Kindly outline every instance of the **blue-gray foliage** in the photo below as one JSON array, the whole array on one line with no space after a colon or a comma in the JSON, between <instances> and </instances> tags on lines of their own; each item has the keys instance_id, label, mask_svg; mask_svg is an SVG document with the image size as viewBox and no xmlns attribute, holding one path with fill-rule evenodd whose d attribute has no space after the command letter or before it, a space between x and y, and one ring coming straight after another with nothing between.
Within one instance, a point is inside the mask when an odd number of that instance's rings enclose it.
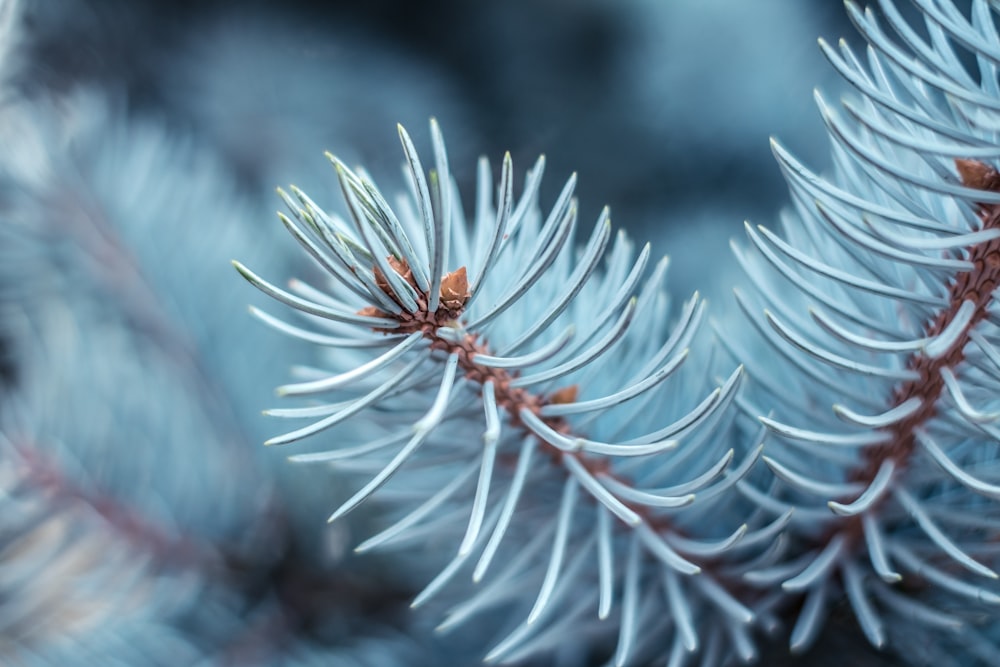
<instances>
[{"instance_id":1,"label":"blue-gray foliage","mask_svg":"<svg viewBox=\"0 0 1000 667\"><path fill-rule=\"evenodd\" d=\"M672 234L674 255L692 254L683 284L705 284L713 302L668 287L668 260L614 228L608 208L591 217L574 175L562 182L545 156L523 166L509 154L471 160L476 115L447 77L427 76L401 52L345 35L318 62L346 65L329 90L316 92L323 67L298 63L268 31L322 50L323 33L279 18L212 19L189 29L183 59L164 74L169 121L135 113L127 99L84 77L69 85L30 63L59 11L0 0L0 492L0 662L13 664L382 665L406 664L721 665L806 653L844 615L870 645L907 664L990 665L1000 649L997 501L1000 497L1000 318L993 296L1000 283L1000 7L992 0L881 0L875 10L846 4L864 43L819 46L851 91L841 103L816 94L832 166L819 173L778 141L771 144L791 199L774 226L750 225L728 255L714 253L714 225ZM692 88L703 125L679 142L706 162L752 143L774 98L799 80L792 46L781 77L693 86L682 61L628 86L612 84L651 121L628 140L664 134L655 114L678 88ZM639 3L633 17L721 70L713 43L738 41L746 30L691 37L707 10ZM400 126L402 177L361 133L384 117L431 113L459 126L449 152L437 120L415 140ZM760 3L746 16L770 24L787 15L808 26L811 10ZM714 190L712 200L678 205L707 220L739 205ZM270 222L260 185L291 177L299 184L279 189L280 224ZM628 72L659 53L655 39L637 43L620 63ZM791 133L805 132L798 100L781 100ZM303 165L319 141L345 152ZM599 106L579 127L600 128L607 108ZM492 14L501 29L518 8Z\"/></svg>"}]
</instances>

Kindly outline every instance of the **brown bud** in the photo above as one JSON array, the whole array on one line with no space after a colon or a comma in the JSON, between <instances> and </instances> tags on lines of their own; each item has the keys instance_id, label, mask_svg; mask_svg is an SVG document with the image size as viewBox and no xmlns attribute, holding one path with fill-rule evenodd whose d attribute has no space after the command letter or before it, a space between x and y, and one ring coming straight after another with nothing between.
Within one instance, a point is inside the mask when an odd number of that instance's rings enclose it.
<instances>
[{"instance_id":1,"label":"brown bud","mask_svg":"<svg viewBox=\"0 0 1000 667\"><path fill-rule=\"evenodd\" d=\"M442 280L440 290L440 298L442 306L452 311L460 311L464 306L470 296L466 267L463 266L455 271L447 274Z\"/></svg>"},{"instance_id":2,"label":"brown bud","mask_svg":"<svg viewBox=\"0 0 1000 667\"><path fill-rule=\"evenodd\" d=\"M406 261L390 256L387 259L390 266L412 287L416 288L416 283L411 269Z\"/></svg>"},{"instance_id":3,"label":"brown bud","mask_svg":"<svg viewBox=\"0 0 1000 667\"><path fill-rule=\"evenodd\" d=\"M382 318L389 317L386 313L377 308L373 306L367 306L356 312L356 314L361 316L370 317L375 317Z\"/></svg>"},{"instance_id":4,"label":"brown bud","mask_svg":"<svg viewBox=\"0 0 1000 667\"><path fill-rule=\"evenodd\" d=\"M955 164L963 185L976 189L994 191L1000 190L1000 174L995 168L981 161L968 159L956 159Z\"/></svg>"},{"instance_id":5,"label":"brown bud","mask_svg":"<svg viewBox=\"0 0 1000 667\"><path fill-rule=\"evenodd\" d=\"M578 385L570 385L559 389L552 393L548 398L548 403L553 404L567 404L575 402L578 394Z\"/></svg>"},{"instance_id":6,"label":"brown bud","mask_svg":"<svg viewBox=\"0 0 1000 667\"><path fill-rule=\"evenodd\" d=\"M415 288L416 284L411 269L405 261L389 256L387 261L391 268L410 285ZM376 284L382 291L388 295L392 295L393 291L384 273L376 266L373 271Z\"/></svg>"},{"instance_id":7,"label":"brown bud","mask_svg":"<svg viewBox=\"0 0 1000 667\"><path fill-rule=\"evenodd\" d=\"M382 271L376 266L373 271L376 285L384 294L392 294L391 288L386 277Z\"/></svg>"}]
</instances>

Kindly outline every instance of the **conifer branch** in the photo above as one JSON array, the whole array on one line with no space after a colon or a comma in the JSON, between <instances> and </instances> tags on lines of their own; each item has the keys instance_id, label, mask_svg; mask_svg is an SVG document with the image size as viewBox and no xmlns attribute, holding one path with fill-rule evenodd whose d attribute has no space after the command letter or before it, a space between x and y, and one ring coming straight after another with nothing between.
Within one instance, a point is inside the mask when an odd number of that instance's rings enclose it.
<instances>
[{"instance_id":1,"label":"conifer branch","mask_svg":"<svg viewBox=\"0 0 1000 667\"><path fill-rule=\"evenodd\" d=\"M674 634L684 655L719 640L752 657L749 628L757 616L728 590L736 580L725 570L733 553L759 551L788 518L746 526L726 500L761 453L732 427L730 410L742 373L739 368L700 401L687 397L704 382L704 369L687 370L704 310L696 295L686 306L675 329L669 332L661 286L665 263L642 285L649 247L632 260L628 241L620 233L602 271L599 264L612 238L608 212L604 212L577 257L571 246L577 220L572 177L546 218L537 213L535 198L543 161L527 175L527 193L514 203L510 157L504 159L497 206L481 191L475 222L466 223L446 170L447 160L438 127L432 122L436 169L426 176L407 133L400 129L414 202L393 211L374 184L333 158L350 216L349 222L323 211L297 189L282 195L295 218L281 221L333 280L327 292L294 281L286 292L237 262L235 267L252 284L334 334L327 342L343 351L328 360L346 371L310 373L306 381L279 388L287 396L333 396L332 402L271 411L276 416L320 419L270 441L281 445L353 423L362 444L292 458L300 461L369 466L374 474L330 519L341 517L400 476L427 493L400 521L358 548L404 542L416 535L455 533L458 554L415 600L420 605L439 593L461 568L471 566L474 581L484 579L499 550L520 550L511 534L539 536L538 555L495 576L494 581L536 581L524 622L486 656L488 660L510 660L548 647L559 638L552 624L583 618L587 607L602 620L619 607L620 633L609 620L595 636L619 634L617 665L636 657L632 636L658 622L657 608L666 604L686 611ZM633 579L659 579L658 570L695 578L690 585L671 578L666 594L630 593ZM567 591L596 575L598 599L565 609ZM288 334L316 342L325 336L262 314L263 320ZM701 619L714 607L727 622L725 633L705 632ZM383 346L391 349L365 362L350 351ZM488 583L474 605L480 611L510 600L487 601ZM378 429L357 427L374 409L381 416ZM445 625L471 615L459 604ZM698 519L714 511L722 521L703 526ZM622 540L636 553L622 563ZM561 509L547 517L542 509L554 501ZM743 460L731 468L735 447Z\"/></svg>"}]
</instances>

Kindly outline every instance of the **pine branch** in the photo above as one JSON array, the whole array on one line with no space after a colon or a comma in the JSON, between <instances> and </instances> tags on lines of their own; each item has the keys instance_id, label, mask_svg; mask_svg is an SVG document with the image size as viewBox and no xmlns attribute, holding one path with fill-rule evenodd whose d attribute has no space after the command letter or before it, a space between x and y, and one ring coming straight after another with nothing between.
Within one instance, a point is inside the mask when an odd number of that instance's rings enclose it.
<instances>
[{"instance_id":1,"label":"pine branch","mask_svg":"<svg viewBox=\"0 0 1000 667\"><path fill-rule=\"evenodd\" d=\"M848 3L849 14L870 45L867 65L842 42L839 51L820 43L835 67L857 88L861 99L844 101L844 115L816 96L831 136L836 169L828 179L813 174L776 143L774 151L789 180L795 209L783 219L784 236L747 226L753 251L735 249L754 285L738 300L770 350L736 344L733 351L748 362L751 389L744 406L757 414L776 409L764 422L779 438L764 460L781 481L783 502L798 507L789 531L798 544L786 562L754 576L778 582L787 593L805 597L791 639L792 650L805 650L818 635L829 600L844 595L871 644L906 653L911 623L938 637L938 647L952 641L972 645L977 626L996 636L981 619L996 618L997 589L996 521L998 429L996 330L993 297L1000 275L996 149L998 38L990 5L973 1L968 17L944 2L919 2L924 37L889 0L879 3L898 45L871 12ZM968 49L972 58L963 60L956 49Z\"/></svg>"},{"instance_id":2,"label":"pine branch","mask_svg":"<svg viewBox=\"0 0 1000 667\"><path fill-rule=\"evenodd\" d=\"M690 398L704 383L707 367L687 368L704 310L696 296L685 307L673 331L666 329L666 304L661 286L665 263L642 285L649 247L632 259L629 241L619 234L602 272L598 267L611 235L606 211L578 254L573 251L576 210L571 177L547 218L538 214L535 201L543 160L527 174L524 196L514 201L512 161L505 157L495 206L492 199L488 164L481 161L475 218L470 226L463 217L438 127L432 123L435 167L427 177L405 130L400 132L409 167L410 199L392 209L374 184L333 158L350 215L349 222L320 209L303 192L281 193L296 221L281 216L283 224L332 279L326 292L292 280L290 292L268 282L237 262L239 272L264 293L302 312L310 330L256 311L263 321L293 336L339 350L327 360L333 369L305 371L303 381L278 388L286 396L318 397L304 406L270 411L278 417L319 419L268 442L284 445L337 428L352 429L335 450L292 456L295 461L327 463L373 476L330 517L336 520L384 488L409 513L358 549L454 537L458 553L414 601L422 606L465 569L477 583L493 575L472 598L453 607L442 627L453 628L474 614L503 604L526 619L488 653L487 660L513 661L556 646L562 632L575 623L593 627L591 642L599 648L610 634L618 634L617 665L666 643L680 657L708 644L710 652L735 650L747 660L756 653L749 635L757 614L737 599L741 559L761 551L788 520L741 522L733 489L750 470L761 450L730 420L742 370L738 369L700 400ZM495 575L498 549L520 555ZM663 609L675 614L662 633ZM376 357L357 350L390 348ZM589 591L581 598L569 599L569 590Z\"/></svg>"},{"instance_id":3,"label":"pine branch","mask_svg":"<svg viewBox=\"0 0 1000 667\"><path fill-rule=\"evenodd\" d=\"M694 298L669 332L660 288L664 264L642 285L646 250L635 261L621 236L602 270L599 266L610 237L606 213L574 257L575 209L572 177L546 219L533 210L542 162L528 173L523 197L514 201L510 160L505 158L495 204L488 165L481 163L475 215L467 227L437 125L431 124L436 168L426 175L407 134L400 132L408 163L410 196L392 209L371 180L334 160L349 214L347 221L322 210L298 189L283 195L294 218L281 221L331 279L324 290L295 281L284 291L237 263L242 275L265 293L303 313L308 329L257 311L258 317L286 334L335 349L327 370L299 369L302 381L279 388L279 393L316 399L272 415L316 420L270 441L282 445L333 430L342 447L291 457L369 475L368 481L330 519L337 519L378 493L403 517L358 549L453 540L459 552L414 602L423 605L467 570L482 588L450 609L441 628L450 629L487 610L505 606L509 634L487 654L487 660L514 661L557 646L568 631L597 647L616 634L615 664L666 652L674 665L698 653L705 664L755 659L753 629L772 631L789 608L796 618L790 639L793 652L810 648L833 601L846 601L871 644L905 653L911 623L932 631L937 647L962 644L971 660L987 655L996 635L996 515L1000 361L992 296L1000 278L999 177L996 170L998 36L990 4L975 0L967 16L944 2L916 1L925 25L918 30L887 0L880 5L900 44L894 42L870 13L848 4L850 15L871 45L866 66L848 47L821 47L861 96L838 112L817 97L831 136L835 170L827 179L811 172L775 143L775 154L789 182L794 208L782 218L783 234L747 226L751 249L733 248L752 283L736 292L750 335L734 335L718 324L718 343L749 368L750 387L740 388L741 370L708 389L697 330L704 311ZM760 442L730 404L769 429L764 471L754 471ZM500 573L491 565L502 548L514 554ZM708 396L700 402L684 399L703 386ZM757 508L742 524L744 506Z\"/></svg>"}]
</instances>

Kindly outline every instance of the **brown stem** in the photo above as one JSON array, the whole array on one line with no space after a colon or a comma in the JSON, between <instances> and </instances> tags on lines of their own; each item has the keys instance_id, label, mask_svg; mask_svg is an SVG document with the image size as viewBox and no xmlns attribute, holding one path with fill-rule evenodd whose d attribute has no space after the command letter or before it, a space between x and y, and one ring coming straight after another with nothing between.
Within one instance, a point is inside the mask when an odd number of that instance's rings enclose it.
<instances>
[{"instance_id":1,"label":"brown stem","mask_svg":"<svg viewBox=\"0 0 1000 667\"><path fill-rule=\"evenodd\" d=\"M554 464L559 465L568 457L573 457L592 477L604 476L628 483L625 479L616 476L608 459L563 450L541 438L527 427L520 416L521 410L528 409L552 430L564 435L571 435L571 426L564 417L543 417L540 412L545 405L575 402L578 389L575 385L564 387L546 395L535 394L521 387L512 386L519 373L477 364L475 358L479 354L490 355L492 350L472 332L457 341L441 337L437 332L439 328L453 326L460 317L469 297L465 266L447 275L442 280L441 306L433 314L427 311L428 300L418 287L408 266L390 256L389 261L400 276L404 278L418 294L416 312L392 315L373 307L365 307L358 314L396 319L401 325L384 333L402 334L420 331L431 343L432 349L458 356L458 365L468 379L481 385L492 381L497 405L505 409L510 424L527 434L538 438L543 450ZM757 597L760 593L749 590L737 576L731 576L716 566L716 557L700 557L684 553L684 559L700 568L701 575L715 581L735 598L745 600ZM649 507L618 498L620 502L634 512L657 533L684 536L685 532L665 516L652 513ZM377 283L390 298L395 298L388 282L376 267L375 276Z\"/></svg>"},{"instance_id":2,"label":"brown stem","mask_svg":"<svg viewBox=\"0 0 1000 667\"><path fill-rule=\"evenodd\" d=\"M470 297L465 266L448 274L442 280L440 307L433 313L428 312L426 295L420 292L409 268L405 263L390 257L389 263L418 293L418 310L413 313L404 311L398 315L390 315L374 307L363 308L358 314L395 319L400 323L399 327L383 331L395 334L421 332L431 343L431 349L458 355L458 364L466 378L481 385L492 381L497 405L505 409L510 423L526 433L531 433L520 417L520 411L528 409L550 428L559 433L569 435L571 431L569 423L563 417L543 417L540 410L547 405L574 401L578 390L575 385L561 388L547 395L535 394L521 387L511 386L519 373L477 364L475 358L477 354L490 355L492 350L473 333L466 334L461 340L455 341L441 337L437 332L439 328L453 325L462 315L465 304ZM579 452L566 452L539 437L543 450L555 463L572 456L592 475L612 475L609 462L605 459L587 456ZM661 517L653 517L645 506L622 502L644 519L665 530L669 527ZM376 282L391 299L393 294L388 282L376 267L375 272Z\"/></svg>"},{"instance_id":3,"label":"brown stem","mask_svg":"<svg viewBox=\"0 0 1000 667\"><path fill-rule=\"evenodd\" d=\"M861 464L849 473L848 480L867 486L872 482L882 465L887 461L893 461L898 474L903 473L911 460L915 447L915 432L936 416L938 402L944 389L941 371L945 368L957 368L965 358L965 350L971 329L986 317L993 291L1000 283L1000 238L976 244L968 248L968 261L974 265L974 269L959 273L949 287L948 305L926 325L924 335L931 339L947 329L964 303L970 300L975 306L971 320L950 348L942 355L932 358L922 351L912 354L907 361L907 368L918 373L918 378L904 382L893 390L892 407L897 407L914 398L919 399L920 407L915 413L895 424L881 429L892 436L885 446L866 448ZM993 192L1000 191L1000 173L982 162L970 160L955 160L964 185ZM852 545L861 541L862 531L861 514L847 518L823 540L839 533L847 534ZM1000 206L981 204L978 212L984 229L1000 229Z\"/></svg>"}]
</instances>

